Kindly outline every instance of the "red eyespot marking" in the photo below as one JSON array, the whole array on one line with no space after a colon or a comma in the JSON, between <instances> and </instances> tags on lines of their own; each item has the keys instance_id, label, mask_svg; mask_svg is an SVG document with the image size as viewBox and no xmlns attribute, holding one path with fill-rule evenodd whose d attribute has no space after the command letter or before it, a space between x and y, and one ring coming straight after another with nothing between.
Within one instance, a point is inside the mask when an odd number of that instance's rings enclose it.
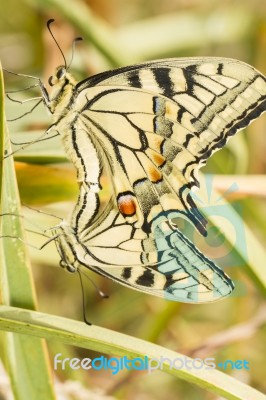
<instances>
[{"instance_id":1,"label":"red eyespot marking","mask_svg":"<svg viewBox=\"0 0 266 400\"><path fill-rule=\"evenodd\" d=\"M155 168L151 167L150 169L149 167L149 179L154 183L155 183L161 180L162 179L162 175L160 171Z\"/></svg>"},{"instance_id":2,"label":"red eyespot marking","mask_svg":"<svg viewBox=\"0 0 266 400\"><path fill-rule=\"evenodd\" d=\"M133 216L136 212L136 206L134 196L130 193L132 192L126 192L121 194L120 194L117 200L119 211L125 216Z\"/></svg>"}]
</instances>

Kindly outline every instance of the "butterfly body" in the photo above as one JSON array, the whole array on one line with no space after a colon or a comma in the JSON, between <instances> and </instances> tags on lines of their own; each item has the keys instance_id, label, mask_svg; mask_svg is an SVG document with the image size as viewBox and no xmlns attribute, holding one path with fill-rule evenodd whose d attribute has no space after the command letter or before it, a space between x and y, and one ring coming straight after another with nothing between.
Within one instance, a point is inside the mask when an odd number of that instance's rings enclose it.
<instances>
[{"instance_id":1,"label":"butterfly body","mask_svg":"<svg viewBox=\"0 0 266 400\"><path fill-rule=\"evenodd\" d=\"M265 77L249 65L235 60L219 58L187 58L159 60L122 68L93 76L77 84L64 67L59 67L49 82L53 86L50 98L43 87L44 101L54 118L53 126L61 135L66 154L77 169L77 179L80 184L80 198L57 242L64 264L74 271L77 265L84 265L121 283L143 291L174 300L198 302L215 300L231 293L233 285L229 278L211 261L204 257L173 223L174 218L182 216L188 219L202 235L206 235L206 220L200 213L189 192L199 186L197 175L199 169L213 153L223 147L228 139L266 110L266 86ZM107 178L105 185L112 189L106 206L100 196L103 176Z\"/></svg>"}]
</instances>

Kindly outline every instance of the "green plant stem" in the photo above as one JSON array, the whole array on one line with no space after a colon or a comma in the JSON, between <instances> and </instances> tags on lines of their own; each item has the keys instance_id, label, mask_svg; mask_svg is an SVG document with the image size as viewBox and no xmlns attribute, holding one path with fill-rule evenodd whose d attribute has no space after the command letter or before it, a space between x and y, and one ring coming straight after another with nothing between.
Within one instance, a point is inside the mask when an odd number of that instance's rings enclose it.
<instances>
[{"instance_id":1,"label":"green plant stem","mask_svg":"<svg viewBox=\"0 0 266 400\"><path fill-rule=\"evenodd\" d=\"M5 97L3 82L3 73L1 63L0 64L0 210L1 208L2 191L3 175L3 166L4 146L4 95Z\"/></svg>"},{"instance_id":2,"label":"green plant stem","mask_svg":"<svg viewBox=\"0 0 266 400\"><path fill-rule=\"evenodd\" d=\"M150 359L163 357L172 360L176 358L184 360L185 356L165 348L133 337L96 326L88 326L83 323L56 316L49 315L42 313L28 310L5 306L0 306L0 326L3 331L11 331L48 339L55 339L67 344L89 349L120 357L126 356L129 358L146 356ZM261 393L247 385L221 372L214 369L171 369L168 360L163 361L163 371L197 385L207 390L231 400L265 400L265 396Z\"/></svg>"}]
</instances>

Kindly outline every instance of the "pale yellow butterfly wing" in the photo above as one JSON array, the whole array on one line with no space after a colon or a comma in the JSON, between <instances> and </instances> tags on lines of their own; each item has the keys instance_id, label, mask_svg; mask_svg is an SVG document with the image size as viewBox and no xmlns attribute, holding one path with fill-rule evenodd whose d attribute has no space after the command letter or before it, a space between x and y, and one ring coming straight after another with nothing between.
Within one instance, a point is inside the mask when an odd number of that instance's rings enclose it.
<instances>
[{"instance_id":1,"label":"pale yellow butterfly wing","mask_svg":"<svg viewBox=\"0 0 266 400\"><path fill-rule=\"evenodd\" d=\"M210 301L230 294L233 288L231 280L211 261L206 258L177 228L172 221L180 215L188 217L201 233L206 235L206 221L199 212L190 195L191 188L198 186L197 171L215 151L223 147L229 137L246 126L266 110L266 88L265 77L253 68L236 60L213 58L177 59L155 61L119 69L94 76L76 85L66 107L67 111L57 121L58 130L62 129L66 152L76 167L81 185L80 198L68 224L58 240L61 255L67 267L83 265L133 288L175 300L192 301ZM101 180L104 174L107 178L106 186L111 187L112 194L106 207L100 200Z\"/></svg>"},{"instance_id":2,"label":"pale yellow butterfly wing","mask_svg":"<svg viewBox=\"0 0 266 400\"><path fill-rule=\"evenodd\" d=\"M79 200L73 213L69 224L64 223L58 229L57 246L64 266L73 272L82 266L88 267L92 270L104 276L137 290L170 300L197 303L215 301L230 294L233 289L233 284L228 276L210 260L197 250L193 244L174 226L170 222L172 216L169 212L167 216L161 215L154 219L151 228L151 233L145 233L141 228L137 228L127 222L118 210L114 198L110 200L100 213L93 218L90 224L87 223L87 217L90 213L93 196L97 199L97 194L90 193L82 187L80 193Z\"/></svg>"}]
</instances>

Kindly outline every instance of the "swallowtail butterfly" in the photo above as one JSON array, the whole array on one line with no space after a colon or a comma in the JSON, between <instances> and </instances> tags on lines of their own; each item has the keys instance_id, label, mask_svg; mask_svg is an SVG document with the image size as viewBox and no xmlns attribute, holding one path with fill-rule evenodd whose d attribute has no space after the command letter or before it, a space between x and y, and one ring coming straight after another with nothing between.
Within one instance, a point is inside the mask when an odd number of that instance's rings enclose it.
<instances>
[{"instance_id":1,"label":"swallowtail butterfly","mask_svg":"<svg viewBox=\"0 0 266 400\"><path fill-rule=\"evenodd\" d=\"M176 226L175 218L186 217L202 235L206 235L206 220L200 213L189 192L199 186L197 175L199 169L214 152L222 148L230 137L245 127L266 110L266 78L251 66L233 59L204 57L156 60L101 73L77 83L64 66L59 66L48 81L52 88L50 96L44 85L40 83L44 103L53 116L53 124L50 129L55 129L60 133L66 154L76 168L80 191L79 199L70 217L56 228L56 242L61 258L61 265L74 272L82 265L100 274L137 290L172 300L197 303L213 301L231 294L234 286L229 277L217 266L200 252L195 246ZM107 183L111 190L109 201L105 204L101 198L102 185L100 181L104 174L107 178Z\"/></svg>"}]
</instances>

